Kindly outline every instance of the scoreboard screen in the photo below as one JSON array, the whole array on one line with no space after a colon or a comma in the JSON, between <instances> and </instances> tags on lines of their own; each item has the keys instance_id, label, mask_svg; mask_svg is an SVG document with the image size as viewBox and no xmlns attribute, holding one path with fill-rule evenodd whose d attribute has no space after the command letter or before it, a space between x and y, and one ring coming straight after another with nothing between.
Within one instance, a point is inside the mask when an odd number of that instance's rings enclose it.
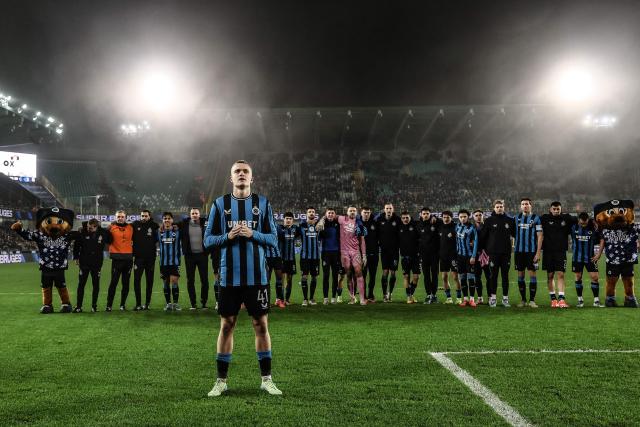
<instances>
[{"instance_id":1,"label":"scoreboard screen","mask_svg":"<svg viewBox=\"0 0 640 427\"><path fill-rule=\"evenodd\" d=\"M12 179L24 182L35 182L36 178L37 156L32 154L18 153L12 152L0 151L0 172Z\"/></svg>"}]
</instances>

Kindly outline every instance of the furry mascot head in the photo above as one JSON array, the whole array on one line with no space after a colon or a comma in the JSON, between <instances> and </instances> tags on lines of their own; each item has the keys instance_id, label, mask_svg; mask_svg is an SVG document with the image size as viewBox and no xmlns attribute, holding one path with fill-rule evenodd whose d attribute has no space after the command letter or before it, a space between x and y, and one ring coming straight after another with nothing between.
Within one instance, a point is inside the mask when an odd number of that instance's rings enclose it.
<instances>
[{"instance_id":1,"label":"furry mascot head","mask_svg":"<svg viewBox=\"0 0 640 427\"><path fill-rule=\"evenodd\" d=\"M74 214L72 210L55 207L38 209L36 216L37 231L23 230L20 221L10 227L25 239L36 242L39 250L43 304L41 312L45 314L53 312L52 299L52 288L55 284L61 299L61 312L71 312L71 304L66 284L64 272L68 267L69 249L73 238L71 231L73 224Z\"/></svg>"},{"instance_id":2,"label":"furry mascot head","mask_svg":"<svg viewBox=\"0 0 640 427\"><path fill-rule=\"evenodd\" d=\"M50 208L38 209L36 216L39 229L54 239L67 233L72 229L74 213L73 210L57 208Z\"/></svg>"},{"instance_id":3,"label":"furry mascot head","mask_svg":"<svg viewBox=\"0 0 640 427\"><path fill-rule=\"evenodd\" d=\"M606 269L606 306L611 307L616 306L615 289L619 277L622 278L625 294L624 307L639 307L634 292L633 270L638 258L638 238L640 234L640 225L634 223L635 218L633 200L620 200L614 199L594 206L594 213L595 219L605 244L605 251L607 260Z\"/></svg>"},{"instance_id":4,"label":"furry mascot head","mask_svg":"<svg viewBox=\"0 0 640 427\"><path fill-rule=\"evenodd\" d=\"M634 211L634 203L630 200L612 200L595 205L594 210L595 219L600 229L617 229L626 227L634 223L635 218Z\"/></svg>"}]
</instances>

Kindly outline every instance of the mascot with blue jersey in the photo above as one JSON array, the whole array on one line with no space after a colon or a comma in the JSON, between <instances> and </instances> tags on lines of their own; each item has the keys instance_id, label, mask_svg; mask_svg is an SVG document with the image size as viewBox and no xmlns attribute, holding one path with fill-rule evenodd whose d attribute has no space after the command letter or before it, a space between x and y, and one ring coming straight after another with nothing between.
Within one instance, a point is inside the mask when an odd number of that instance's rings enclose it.
<instances>
[{"instance_id":1,"label":"mascot with blue jersey","mask_svg":"<svg viewBox=\"0 0 640 427\"><path fill-rule=\"evenodd\" d=\"M638 261L638 251L640 243L638 238L640 234L640 224L635 223L634 204L632 200L611 200L594 206L594 216L602 237L601 243L604 247L606 258L606 307L617 307L615 292L616 284L621 276L625 294L624 307L639 307L634 292L634 268Z\"/></svg>"},{"instance_id":2,"label":"mascot with blue jersey","mask_svg":"<svg viewBox=\"0 0 640 427\"><path fill-rule=\"evenodd\" d=\"M38 209L36 217L37 230L23 230L21 222L15 223L10 227L26 240L34 241L37 245L39 250L42 296L43 303L40 312L46 315L54 311L52 301L52 289L55 284L61 300L60 312L67 313L72 311L69 293L66 286L65 271L68 267L69 250L73 239L72 230L74 214L72 210L55 207Z\"/></svg>"}]
</instances>

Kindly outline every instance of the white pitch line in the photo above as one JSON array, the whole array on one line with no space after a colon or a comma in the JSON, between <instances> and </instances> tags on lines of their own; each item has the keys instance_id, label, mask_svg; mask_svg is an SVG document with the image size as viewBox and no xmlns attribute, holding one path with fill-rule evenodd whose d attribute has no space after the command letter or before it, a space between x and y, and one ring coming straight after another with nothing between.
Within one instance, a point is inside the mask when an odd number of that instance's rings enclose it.
<instances>
[{"instance_id":1,"label":"white pitch line","mask_svg":"<svg viewBox=\"0 0 640 427\"><path fill-rule=\"evenodd\" d=\"M640 349L617 350L603 349L586 349L556 350L540 349L542 350L490 350L468 351L461 351L439 352L439 354L452 355L473 355L502 354L543 354L566 353L640 353ZM429 354L435 354L430 352Z\"/></svg>"},{"instance_id":2,"label":"white pitch line","mask_svg":"<svg viewBox=\"0 0 640 427\"><path fill-rule=\"evenodd\" d=\"M465 385L475 394L482 398L492 409L512 426L525 427L534 426L512 407L503 401L493 392L483 385L469 373L454 362L443 353L431 352L430 355L439 363L448 370L459 380Z\"/></svg>"}]
</instances>

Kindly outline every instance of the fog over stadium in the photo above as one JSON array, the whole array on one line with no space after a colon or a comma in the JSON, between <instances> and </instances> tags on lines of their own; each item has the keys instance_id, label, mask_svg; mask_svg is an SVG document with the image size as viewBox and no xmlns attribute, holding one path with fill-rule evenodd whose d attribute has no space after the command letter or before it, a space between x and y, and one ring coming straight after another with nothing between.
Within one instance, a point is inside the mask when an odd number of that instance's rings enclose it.
<instances>
[{"instance_id":1,"label":"fog over stadium","mask_svg":"<svg viewBox=\"0 0 640 427\"><path fill-rule=\"evenodd\" d=\"M0 301L0 425L269 426L640 426L640 311L634 285L640 266L640 0L2 0L0 11Z\"/></svg>"},{"instance_id":2,"label":"fog over stadium","mask_svg":"<svg viewBox=\"0 0 640 427\"><path fill-rule=\"evenodd\" d=\"M539 157L530 163L537 173L546 174L545 169L562 170L565 178L578 180L601 167L606 175L628 166L622 159L637 156L640 54L638 49L640 6L632 1L457 2L451 5L440 2L321 2L240 3L151 1L94 3L89 2L8 2L0 27L3 64L0 68L0 90L63 121L62 143L29 144L16 137L4 138L7 149L38 153L42 159L126 159L130 160L177 159L215 160L219 156L242 157L261 152L360 151L392 150L396 153L420 152L425 158L437 156L449 164L484 155L523 158L543 155L555 160L550 163Z\"/></svg>"}]
</instances>

